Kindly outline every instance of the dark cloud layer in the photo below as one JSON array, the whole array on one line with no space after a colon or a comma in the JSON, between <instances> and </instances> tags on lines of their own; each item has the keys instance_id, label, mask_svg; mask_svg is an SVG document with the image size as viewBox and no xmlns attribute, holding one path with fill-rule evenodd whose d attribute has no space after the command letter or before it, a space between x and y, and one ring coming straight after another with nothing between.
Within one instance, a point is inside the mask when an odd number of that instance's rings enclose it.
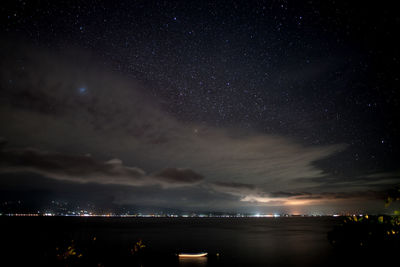
<instances>
[{"instance_id":1,"label":"dark cloud layer","mask_svg":"<svg viewBox=\"0 0 400 267\"><path fill-rule=\"evenodd\" d=\"M254 190L255 188L255 186L251 184L238 183L232 182L215 182L213 185L217 187L231 189L248 190Z\"/></svg>"},{"instance_id":2,"label":"dark cloud layer","mask_svg":"<svg viewBox=\"0 0 400 267\"><path fill-rule=\"evenodd\" d=\"M185 169L168 168L154 175L156 178L166 182L174 184L174 183L183 184L190 184L199 182L205 178L199 174L198 174L191 170Z\"/></svg>"},{"instance_id":3,"label":"dark cloud layer","mask_svg":"<svg viewBox=\"0 0 400 267\"><path fill-rule=\"evenodd\" d=\"M31 149L19 150L3 150L0 155L1 163L1 170L4 172L31 172L41 174L48 177L61 180L67 180L84 183L90 182L105 183L122 183L136 185L144 182L143 178L145 173L141 170L137 168L123 166L121 160L115 159L105 162L101 162L94 159L90 156L74 156L57 153L52 153Z\"/></svg>"},{"instance_id":4,"label":"dark cloud layer","mask_svg":"<svg viewBox=\"0 0 400 267\"><path fill-rule=\"evenodd\" d=\"M162 171L154 175L147 175L143 170L136 167L131 167L123 165L122 161L118 159L113 159L104 162L94 159L91 155L81 156L70 155L41 151L34 149L14 149L12 150L0 150L0 172L7 173L32 173L41 175L58 180L81 183L87 183L110 184L132 186L142 186L161 185L165 187L170 187L188 185L201 181L203 177L191 170L185 169L186 170L169 168Z\"/></svg>"}]
</instances>

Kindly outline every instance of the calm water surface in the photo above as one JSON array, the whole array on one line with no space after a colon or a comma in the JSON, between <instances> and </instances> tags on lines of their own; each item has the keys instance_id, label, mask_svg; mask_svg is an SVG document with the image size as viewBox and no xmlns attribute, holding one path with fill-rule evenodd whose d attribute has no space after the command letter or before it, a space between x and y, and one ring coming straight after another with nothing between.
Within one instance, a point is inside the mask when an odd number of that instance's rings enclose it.
<instances>
[{"instance_id":1,"label":"calm water surface","mask_svg":"<svg viewBox=\"0 0 400 267\"><path fill-rule=\"evenodd\" d=\"M51 259L54 248L62 243L66 244L73 239L76 244L77 248L92 246L94 236L99 247L99 254L91 257L100 257L105 265L124 266L129 264L120 260L130 253L130 249L137 240L142 239L153 260L144 262L143 266L182 266L336 266L346 260L337 253L327 240L327 232L340 222L338 218L325 217L255 218L76 218L64 217L52 218L48 217L28 218L0 217L3 242L7 243L6 257L11 257L15 260L21 259L18 255L29 255L30 261L44 265L51 265ZM210 256L206 258L177 260L176 253L181 252L199 252L206 251Z\"/></svg>"}]
</instances>

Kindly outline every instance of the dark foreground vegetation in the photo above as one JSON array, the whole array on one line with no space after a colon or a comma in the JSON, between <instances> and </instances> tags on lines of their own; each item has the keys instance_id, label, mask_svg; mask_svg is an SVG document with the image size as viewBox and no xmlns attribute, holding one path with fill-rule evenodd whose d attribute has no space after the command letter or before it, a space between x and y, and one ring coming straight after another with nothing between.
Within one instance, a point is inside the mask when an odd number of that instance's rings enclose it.
<instances>
[{"instance_id":1,"label":"dark foreground vegetation","mask_svg":"<svg viewBox=\"0 0 400 267\"><path fill-rule=\"evenodd\" d=\"M375 263L381 266L383 261L396 260L398 254L400 250L400 212L396 209L394 212L395 215L355 216L346 217L328 233L328 239L332 246L343 255L344 253L354 258L358 257L361 263L366 263L368 267ZM396 187L389 191L384 203L386 208L393 203L398 204L400 200L400 188Z\"/></svg>"},{"instance_id":2,"label":"dark foreground vegetation","mask_svg":"<svg viewBox=\"0 0 400 267\"><path fill-rule=\"evenodd\" d=\"M400 249L400 216L367 216L369 215L361 217L354 216L352 217L346 217L341 224L337 225L333 230L328 233L328 240L334 247L339 249L362 250L396 250Z\"/></svg>"}]
</instances>

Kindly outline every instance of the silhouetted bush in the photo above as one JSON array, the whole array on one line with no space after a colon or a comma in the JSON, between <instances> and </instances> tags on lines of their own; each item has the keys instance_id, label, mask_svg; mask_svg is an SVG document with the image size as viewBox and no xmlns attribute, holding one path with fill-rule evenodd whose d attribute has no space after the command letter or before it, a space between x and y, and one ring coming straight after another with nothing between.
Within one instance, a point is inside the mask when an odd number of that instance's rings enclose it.
<instances>
[{"instance_id":1,"label":"silhouetted bush","mask_svg":"<svg viewBox=\"0 0 400 267\"><path fill-rule=\"evenodd\" d=\"M358 216L346 217L340 225L336 226L333 230L328 233L328 240L333 246L340 249L375 250L385 250L400 249L400 216Z\"/></svg>"}]
</instances>

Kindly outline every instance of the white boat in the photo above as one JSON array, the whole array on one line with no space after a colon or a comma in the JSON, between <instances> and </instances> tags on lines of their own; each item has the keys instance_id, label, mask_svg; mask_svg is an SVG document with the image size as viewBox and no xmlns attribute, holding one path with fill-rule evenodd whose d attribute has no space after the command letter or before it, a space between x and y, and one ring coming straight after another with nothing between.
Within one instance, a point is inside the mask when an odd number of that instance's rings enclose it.
<instances>
[{"instance_id":1,"label":"white boat","mask_svg":"<svg viewBox=\"0 0 400 267\"><path fill-rule=\"evenodd\" d=\"M208 253L206 252L201 252L199 253L179 253L178 256L180 258L193 258L204 257L208 255Z\"/></svg>"}]
</instances>

